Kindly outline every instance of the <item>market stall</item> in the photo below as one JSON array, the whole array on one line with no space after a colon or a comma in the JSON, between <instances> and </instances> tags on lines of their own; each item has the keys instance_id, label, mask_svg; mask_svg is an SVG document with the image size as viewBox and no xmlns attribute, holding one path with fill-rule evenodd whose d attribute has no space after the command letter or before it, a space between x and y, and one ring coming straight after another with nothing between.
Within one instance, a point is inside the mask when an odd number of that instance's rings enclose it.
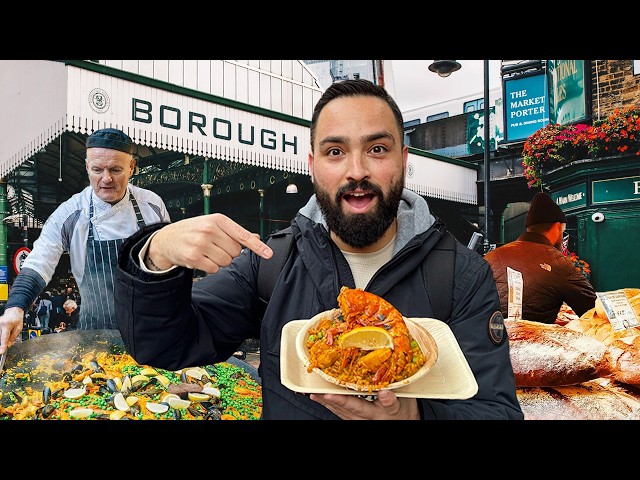
<instances>
[{"instance_id":1,"label":"market stall","mask_svg":"<svg viewBox=\"0 0 640 480\"><path fill-rule=\"evenodd\" d=\"M629 288L600 294L595 307L579 318L564 309L555 324L545 324L523 320L506 320L505 325L509 335L511 359L516 381L518 398L525 416L525 420L616 420L640 418L640 328L637 321L640 316L640 289Z\"/></svg>"}]
</instances>

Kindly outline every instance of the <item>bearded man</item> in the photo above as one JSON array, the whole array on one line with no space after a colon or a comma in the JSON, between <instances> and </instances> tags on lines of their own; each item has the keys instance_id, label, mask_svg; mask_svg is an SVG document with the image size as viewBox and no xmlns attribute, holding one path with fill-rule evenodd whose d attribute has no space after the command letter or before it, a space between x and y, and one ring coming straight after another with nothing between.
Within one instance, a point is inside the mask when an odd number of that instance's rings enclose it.
<instances>
[{"instance_id":1,"label":"bearded man","mask_svg":"<svg viewBox=\"0 0 640 480\"><path fill-rule=\"evenodd\" d=\"M392 390L381 390L373 401L351 395L329 394L302 395L289 389L281 382L281 332L291 320L310 318L320 312L335 308L341 286L360 287L385 298L407 317L430 317L434 315L421 272L422 261L446 233L446 226L431 213L424 198L403 187L409 148L403 144L403 117L397 105L384 89L366 80L347 80L331 85L316 104L311 122L308 162L315 193L290 223L294 241L265 310L258 295L258 270L274 253L261 239L224 215L212 214L184 220L159 228L153 225L127 239L120 254L117 288L117 321L127 348L138 362L172 370L226 360L246 338L259 338L264 419L449 419L458 418L523 419L517 399L507 337L501 327L500 303L489 265L477 254L457 242L452 316L445 320L454 332L475 375L479 387L476 395L466 400L398 397ZM194 284L191 279L193 267L210 273Z\"/></svg>"}]
</instances>

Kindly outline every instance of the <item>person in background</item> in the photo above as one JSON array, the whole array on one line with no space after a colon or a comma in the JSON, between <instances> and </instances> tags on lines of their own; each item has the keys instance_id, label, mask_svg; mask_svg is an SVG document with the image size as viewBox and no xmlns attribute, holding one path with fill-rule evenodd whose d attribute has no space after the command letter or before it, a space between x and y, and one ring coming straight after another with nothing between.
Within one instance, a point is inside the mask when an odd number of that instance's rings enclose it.
<instances>
[{"instance_id":1,"label":"person in background","mask_svg":"<svg viewBox=\"0 0 640 480\"><path fill-rule=\"evenodd\" d=\"M68 286L64 294L64 298L74 300L79 306L80 304L80 296L78 291L74 287Z\"/></svg>"},{"instance_id":2,"label":"person in background","mask_svg":"<svg viewBox=\"0 0 640 480\"><path fill-rule=\"evenodd\" d=\"M25 314L23 321L23 329L26 328L35 327L40 328L40 322L38 316L38 304L40 300L39 296L31 305Z\"/></svg>"},{"instance_id":3,"label":"person in background","mask_svg":"<svg viewBox=\"0 0 640 480\"><path fill-rule=\"evenodd\" d=\"M45 291L42 295L37 308L39 322L41 329L48 331L49 329L49 322L53 306L51 299L52 295L49 291Z\"/></svg>"},{"instance_id":4,"label":"person in background","mask_svg":"<svg viewBox=\"0 0 640 480\"><path fill-rule=\"evenodd\" d=\"M61 325L63 322L66 326L66 330L75 330L77 327L79 316L80 311L77 302L71 299L67 299L64 303L63 306L65 314L61 316Z\"/></svg>"},{"instance_id":5,"label":"person in background","mask_svg":"<svg viewBox=\"0 0 640 480\"><path fill-rule=\"evenodd\" d=\"M52 304L53 306L52 315L60 314L63 313L63 304L65 299L59 288L53 288L52 291Z\"/></svg>"},{"instance_id":6,"label":"person in background","mask_svg":"<svg viewBox=\"0 0 640 480\"><path fill-rule=\"evenodd\" d=\"M574 265L562 251L562 243L566 225L566 218L564 212L548 194L539 191L533 198L525 222L526 231L516 240L488 252L484 257L491 266L500 296L503 315L508 318L509 291L517 287L509 284L508 267L522 274L522 304L521 319L549 324L553 324L564 301L579 317L595 306L596 294L590 282Z\"/></svg>"},{"instance_id":7,"label":"person in background","mask_svg":"<svg viewBox=\"0 0 640 480\"><path fill-rule=\"evenodd\" d=\"M63 252L69 252L72 273L80 291L83 305L78 323L78 329L115 329L113 286L113 274L117 260L117 251L125 238L146 225L170 221L169 215L162 199L154 192L131 185L129 181L135 169L134 145L130 137L123 132L113 128L105 128L94 132L86 139L86 156L85 165L90 185L61 204L46 221L41 232L14 283L3 314L0 318L0 354L12 345L20 331L25 310L51 280Z\"/></svg>"},{"instance_id":8,"label":"person in background","mask_svg":"<svg viewBox=\"0 0 640 480\"><path fill-rule=\"evenodd\" d=\"M445 319L459 342L478 383L478 393L469 399L400 398L391 390L381 390L372 402L354 395L328 394L301 395L286 388L280 379L281 333L286 323L335 308L341 287L361 288L382 296L407 317L429 317L434 315L423 280L422 261L446 233L446 225L432 214L424 198L404 187L409 148L403 144L404 135L402 113L384 88L366 80L345 80L329 86L314 108L310 129L311 145L308 162L315 193L292 220L293 246L265 309L258 295L257 274L261 262L268 262L274 252L257 236L222 214L203 215L171 224L149 226L127 238L120 251L116 284L116 318L125 346L138 363L174 370L184 367L226 361L246 339L260 338L260 370L263 398L262 419L524 419L517 397L508 340L504 332L499 298L489 265L477 254L456 241L454 303L451 318ZM199 269L210 274L193 283L193 269Z\"/></svg>"}]
</instances>

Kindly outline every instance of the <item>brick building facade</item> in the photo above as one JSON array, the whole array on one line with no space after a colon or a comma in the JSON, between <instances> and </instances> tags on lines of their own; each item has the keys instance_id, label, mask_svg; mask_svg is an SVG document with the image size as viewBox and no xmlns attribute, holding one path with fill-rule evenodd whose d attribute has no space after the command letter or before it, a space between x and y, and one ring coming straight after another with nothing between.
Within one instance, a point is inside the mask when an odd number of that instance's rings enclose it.
<instances>
[{"instance_id":1,"label":"brick building facade","mask_svg":"<svg viewBox=\"0 0 640 480\"><path fill-rule=\"evenodd\" d=\"M592 102L592 111L594 121L605 118L611 114L615 109L629 106L633 104L640 104L640 71L636 71L634 76L634 60L593 60L591 66Z\"/></svg>"}]
</instances>

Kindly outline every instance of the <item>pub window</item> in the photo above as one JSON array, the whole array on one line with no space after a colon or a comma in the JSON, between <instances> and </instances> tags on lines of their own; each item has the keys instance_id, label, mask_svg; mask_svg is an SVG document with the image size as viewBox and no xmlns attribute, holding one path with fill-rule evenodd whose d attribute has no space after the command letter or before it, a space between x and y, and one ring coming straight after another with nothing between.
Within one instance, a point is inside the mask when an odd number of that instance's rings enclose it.
<instances>
[{"instance_id":1,"label":"pub window","mask_svg":"<svg viewBox=\"0 0 640 480\"><path fill-rule=\"evenodd\" d=\"M406 121L403 123L404 129L406 129L420 124L420 119L416 119L412 120Z\"/></svg>"},{"instance_id":2,"label":"pub window","mask_svg":"<svg viewBox=\"0 0 640 480\"><path fill-rule=\"evenodd\" d=\"M431 122L437 120L450 117L449 116L449 112L442 112L440 113L432 115L428 116L427 116L426 120L427 122Z\"/></svg>"},{"instance_id":3,"label":"pub window","mask_svg":"<svg viewBox=\"0 0 640 480\"><path fill-rule=\"evenodd\" d=\"M463 112L466 113L484 109L484 100L483 98L479 98L479 99L468 101L463 104Z\"/></svg>"}]
</instances>

